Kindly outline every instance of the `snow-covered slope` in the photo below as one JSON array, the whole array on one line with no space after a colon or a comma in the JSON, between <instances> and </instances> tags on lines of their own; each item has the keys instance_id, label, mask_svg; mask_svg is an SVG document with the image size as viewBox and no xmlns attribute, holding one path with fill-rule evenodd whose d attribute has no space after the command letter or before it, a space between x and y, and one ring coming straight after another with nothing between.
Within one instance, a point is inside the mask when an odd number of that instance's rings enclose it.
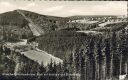
<instances>
[{"instance_id":1,"label":"snow-covered slope","mask_svg":"<svg viewBox=\"0 0 128 80\"><path fill-rule=\"evenodd\" d=\"M103 34L101 32L93 31L89 31L85 30L87 31L76 31L80 33L91 34L95 34L93 35L99 34Z\"/></svg>"},{"instance_id":2,"label":"snow-covered slope","mask_svg":"<svg viewBox=\"0 0 128 80\"><path fill-rule=\"evenodd\" d=\"M52 61L50 60L53 59L51 60L57 64L60 63L64 62L62 60L47 53L47 52L37 49L38 50L30 50L25 52L21 52L21 54L23 54L27 57L33 60L38 62L40 65L43 61L44 66L45 66Z\"/></svg>"},{"instance_id":3,"label":"snow-covered slope","mask_svg":"<svg viewBox=\"0 0 128 80\"><path fill-rule=\"evenodd\" d=\"M106 22L98 25L101 27L103 27L107 25L108 24L112 24L124 22L128 22L126 21L119 21L115 22Z\"/></svg>"},{"instance_id":4,"label":"snow-covered slope","mask_svg":"<svg viewBox=\"0 0 128 80\"><path fill-rule=\"evenodd\" d=\"M52 56L54 55L49 54L46 52L39 49L35 47L34 46L32 50L31 51L32 46L33 46L35 45L31 45L27 44L27 40L23 39L25 40L19 41L21 42L14 43L6 42L6 45L4 45L12 50L14 50L14 49L16 46L20 48L21 49L15 49L15 51L20 52L22 54L23 54L30 59L35 61L39 63L40 65L43 61L44 66L46 66L49 62L50 64L52 58L52 62L55 62L56 64L61 63L64 61L59 58ZM23 48L27 47L26 48L26 49Z\"/></svg>"},{"instance_id":5,"label":"snow-covered slope","mask_svg":"<svg viewBox=\"0 0 128 80\"><path fill-rule=\"evenodd\" d=\"M12 47L14 46L25 45L27 44L27 39L21 39L21 41L13 43L9 42L6 42L6 45Z\"/></svg>"},{"instance_id":6,"label":"snow-covered slope","mask_svg":"<svg viewBox=\"0 0 128 80\"><path fill-rule=\"evenodd\" d=\"M127 75L120 75L119 78L119 80L127 80L125 79Z\"/></svg>"}]
</instances>

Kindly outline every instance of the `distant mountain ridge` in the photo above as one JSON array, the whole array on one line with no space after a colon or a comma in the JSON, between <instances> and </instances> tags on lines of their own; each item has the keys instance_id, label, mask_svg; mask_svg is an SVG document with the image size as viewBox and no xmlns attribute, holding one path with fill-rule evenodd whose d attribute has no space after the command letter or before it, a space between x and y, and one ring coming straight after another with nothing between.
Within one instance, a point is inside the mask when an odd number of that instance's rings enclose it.
<instances>
[{"instance_id":1,"label":"distant mountain ridge","mask_svg":"<svg viewBox=\"0 0 128 80\"><path fill-rule=\"evenodd\" d=\"M2 37L3 33L5 38L5 34L7 35L6 38L10 36L10 34L15 34L19 36L17 37L23 38L27 38L27 39L33 36L33 31L30 29L29 24L32 24L32 23L24 18L24 16L23 16L17 12L18 10L14 10L14 11L7 12L0 14L0 32L1 30L0 34ZM51 16L44 15L40 15L40 14L24 10L20 10L18 11L23 12L21 13L25 15L25 17L26 17L32 21L33 23L34 24L37 25L36 28L41 27L41 30L45 31L43 32L45 33L57 30L59 25L57 24L61 22L59 21L64 21L64 18Z\"/></svg>"},{"instance_id":2,"label":"distant mountain ridge","mask_svg":"<svg viewBox=\"0 0 128 80\"><path fill-rule=\"evenodd\" d=\"M69 18L73 20L78 19L86 19L91 17L92 18L97 18L108 17L117 18L117 16L115 15L76 15L74 16L69 16Z\"/></svg>"},{"instance_id":3,"label":"distant mountain ridge","mask_svg":"<svg viewBox=\"0 0 128 80\"><path fill-rule=\"evenodd\" d=\"M0 14L0 25L17 26L21 29L24 28L26 28L30 22L25 19L22 15L17 12L18 11L22 12L26 17L30 19L33 23L37 25L37 27L41 27L44 32L45 30L45 33L53 31L67 28L72 27L73 27L75 26L69 23L68 22L70 21L89 18L90 19L100 18L104 17L109 18L107 17L117 18L117 16L111 15L89 15L83 16L85 15L80 15L65 17L59 17L46 15L42 15L34 12L23 10L18 9L18 10L11 11ZM75 27L79 27L79 23L78 25ZM84 24L83 26L85 26Z\"/></svg>"}]
</instances>

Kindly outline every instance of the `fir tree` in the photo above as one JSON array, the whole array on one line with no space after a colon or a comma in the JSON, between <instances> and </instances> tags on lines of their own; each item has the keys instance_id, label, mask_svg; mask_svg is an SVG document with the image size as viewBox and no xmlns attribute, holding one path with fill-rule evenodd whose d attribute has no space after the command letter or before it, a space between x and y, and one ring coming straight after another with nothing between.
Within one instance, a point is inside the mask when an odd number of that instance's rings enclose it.
<instances>
[{"instance_id":1,"label":"fir tree","mask_svg":"<svg viewBox=\"0 0 128 80\"><path fill-rule=\"evenodd\" d=\"M96 68L97 72L97 76L96 80L102 80L103 71L103 67L104 57L102 51L102 38L99 38L99 41L97 43L97 47L96 45L97 49L97 59L96 57L97 63L97 70Z\"/></svg>"},{"instance_id":2,"label":"fir tree","mask_svg":"<svg viewBox=\"0 0 128 80\"><path fill-rule=\"evenodd\" d=\"M79 63L79 49L76 49L75 54L74 52L74 57L75 65L76 73L79 73L80 68Z\"/></svg>"},{"instance_id":3,"label":"fir tree","mask_svg":"<svg viewBox=\"0 0 128 80\"><path fill-rule=\"evenodd\" d=\"M59 63L57 66L57 74L59 74L59 76L57 76L57 80L61 80L62 78L61 74L63 73L62 67L62 63Z\"/></svg>"},{"instance_id":4,"label":"fir tree","mask_svg":"<svg viewBox=\"0 0 128 80\"><path fill-rule=\"evenodd\" d=\"M112 50L111 54L111 58L112 56L111 61L111 73L112 71L111 76L117 79L119 79L120 69L120 56L118 52L117 51L117 39L118 41L116 34L116 32L114 32L112 33L111 42L111 52Z\"/></svg>"},{"instance_id":5,"label":"fir tree","mask_svg":"<svg viewBox=\"0 0 128 80\"><path fill-rule=\"evenodd\" d=\"M81 66L80 71L80 76L81 74L80 78L81 80L85 80L86 76L85 78L85 69L86 71L85 64L85 57L84 50L83 48L80 52L80 68Z\"/></svg>"},{"instance_id":6,"label":"fir tree","mask_svg":"<svg viewBox=\"0 0 128 80\"><path fill-rule=\"evenodd\" d=\"M43 62L42 62L39 68L39 72L40 74L44 74L46 72L46 68L44 66Z\"/></svg>"},{"instance_id":7,"label":"fir tree","mask_svg":"<svg viewBox=\"0 0 128 80\"><path fill-rule=\"evenodd\" d=\"M75 74L75 65L74 58L74 54L72 52L69 56L69 73L71 74ZM76 79L75 78L75 76L70 76L70 80Z\"/></svg>"},{"instance_id":8,"label":"fir tree","mask_svg":"<svg viewBox=\"0 0 128 80\"><path fill-rule=\"evenodd\" d=\"M69 80L69 74L68 76L69 72L69 67L68 66L69 64L65 58L63 65L62 70L63 68L63 79L61 80Z\"/></svg>"},{"instance_id":9,"label":"fir tree","mask_svg":"<svg viewBox=\"0 0 128 80\"><path fill-rule=\"evenodd\" d=\"M126 33L125 29L123 29L120 34L119 48L119 52L121 56L121 57L120 61L121 59L120 66L121 64L120 68L121 66L120 70L121 68L120 74L123 74L121 75L126 74L126 70L127 58L127 54L128 56L127 50L126 37Z\"/></svg>"},{"instance_id":10,"label":"fir tree","mask_svg":"<svg viewBox=\"0 0 128 80\"><path fill-rule=\"evenodd\" d=\"M49 74L53 73L53 62L51 58L51 61L49 65L48 66L48 72Z\"/></svg>"},{"instance_id":11,"label":"fir tree","mask_svg":"<svg viewBox=\"0 0 128 80\"><path fill-rule=\"evenodd\" d=\"M111 56L110 43L110 39L108 38L106 39L105 40L105 50L106 62L106 78L110 79L111 75L110 73L111 71L110 72L111 66Z\"/></svg>"},{"instance_id":12,"label":"fir tree","mask_svg":"<svg viewBox=\"0 0 128 80\"><path fill-rule=\"evenodd\" d=\"M89 80L95 80L95 73L96 69L95 62L95 58L94 54L95 56L94 51L95 45L94 47L95 43L94 42L94 38L91 38L88 49L87 54L87 55L89 59L87 60L89 60L88 63L88 72L87 70L88 74ZM88 80L88 79L87 78L87 80Z\"/></svg>"},{"instance_id":13,"label":"fir tree","mask_svg":"<svg viewBox=\"0 0 128 80\"><path fill-rule=\"evenodd\" d=\"M41 76L39 76L39 80L45 80L46 78L47 77L43 75L46 74L46 68L44 66L43 61L39 67L39 71L38 71L40 75L41 73Z\"/></svg>"}]
</instances>

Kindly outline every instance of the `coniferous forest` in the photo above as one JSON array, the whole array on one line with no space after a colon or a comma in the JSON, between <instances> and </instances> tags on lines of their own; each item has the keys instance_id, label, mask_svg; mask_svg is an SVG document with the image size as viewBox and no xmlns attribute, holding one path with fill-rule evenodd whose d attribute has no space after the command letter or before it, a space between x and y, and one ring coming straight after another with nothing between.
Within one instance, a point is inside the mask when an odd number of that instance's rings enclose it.
<instances>
[{"instance_id":1,"label":"coniferous forest","mask_svg":"<svg viewBox=\"0 0 128 80\"><path fill-rule=\"evenodd\" d=\"M45 15L41 15L36 13L23 10L15 10L1 14L0 15L0 80L120 80L120 77L125 77L125 80L128 80L128 22L127 24L128 18L119 18L116 16L81 16L61 17L57 17ZM105 22L105 25L100 25Z\"/></svg>"},{"instance_id":2,"label":"coniferous forest","mask_svg":"<svg viewBox=\"0 0 128 80\"><path fill-rule=\"evenodd\" d=\"M26 76L24 75L15 75L9 76L11 75L2 76L1 74L1 80L31 80L29 79L34 80L109 80L107 79L115 80L119 80L119 76L122 75L126 75L128 72L128 59L127 61L128 53L128 31L125 29L122 30L118 32L112 32L108 34L104 37L99 35L97 39L95 36L89 38L87 42L88 42L87 45L78 48L66 58L64 59L63 63L56 64L56 63L51 60L51 63L50 63L46 66L43 65L43 63L40 65L36 62L29 59L23 55L15 51L16 50L13 51L6 47L1 45L0 50L0 73L3 74L16 74L14 73L22 74L26 74ZM22 66L18 67L18 71L16 68L19 64L20 65Z\"/></svg>"}]
</instances>

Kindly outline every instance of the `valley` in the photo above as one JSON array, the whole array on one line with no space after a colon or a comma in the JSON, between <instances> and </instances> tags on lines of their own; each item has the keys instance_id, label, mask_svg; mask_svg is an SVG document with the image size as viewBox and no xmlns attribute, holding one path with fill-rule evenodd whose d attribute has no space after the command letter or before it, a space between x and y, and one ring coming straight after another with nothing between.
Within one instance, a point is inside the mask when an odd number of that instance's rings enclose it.
<instances>
[{"instance_id":1,"label":"valley","mask_svg":"<svg viewBox=\"0 0 128 80\"><path fill-rule=\"evenodd\" d=\"M3 74L9 73L17 75L18 74L66 74L64 73L71 74L79 74L82 76L70 76L48 77L50 78L43 77L44 79L53 80L55 77L55 80L112 80L118 80L124 76L125 74L127 79L128 70L127 72L128 62L128 49L127 51L128 45L128 18L124 17L109 15L105 15L97 16L99 15L89 16L83 16L79 15L66 17L58 17L46 15L39 14L37 13L24 10L18 10L20 9L0 14L0 74L5 73ZM41 80L41 76L37 78Z\"/></svg>"}]
</instances>

